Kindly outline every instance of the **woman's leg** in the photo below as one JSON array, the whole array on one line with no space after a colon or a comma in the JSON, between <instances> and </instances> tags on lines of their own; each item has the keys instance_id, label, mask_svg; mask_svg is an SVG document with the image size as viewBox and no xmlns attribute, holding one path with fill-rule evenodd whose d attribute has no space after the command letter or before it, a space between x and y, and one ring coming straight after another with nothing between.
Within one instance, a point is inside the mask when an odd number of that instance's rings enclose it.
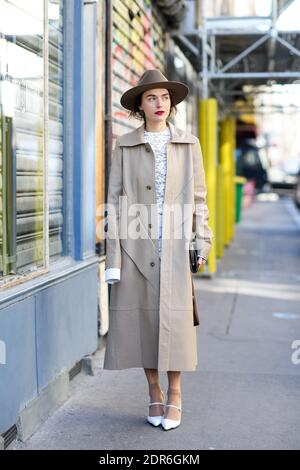
<instances>
[{"instance_id":1,"label":"woman's leg","mask_svg":"<svg viewBox=\"0 0 300 470\"><path fill-rule=\"evenodd\" d=\"M145 369L144 370L147 378L149 389L150 402L163 402L163 394L160 386L158 370L156 369ZM163 405L151 405L149 408L149 416L162 416L164 412L164 408Z\"/></svg>"},{"instance_id":2,"label":"woman's leg","mask_svg":"<svg viewBox=\"0 0 300 470\"><path fill-rule=\"evenodd\" d=\"M181 375L180 371L167 371L169 381L168 388L168 397L167 404L171 404L173 405L180 406L181 400ZM175 420L179 420L181 412L176 408L170 407L166 407L165 418Z\"/></svg>"}]
</instances>

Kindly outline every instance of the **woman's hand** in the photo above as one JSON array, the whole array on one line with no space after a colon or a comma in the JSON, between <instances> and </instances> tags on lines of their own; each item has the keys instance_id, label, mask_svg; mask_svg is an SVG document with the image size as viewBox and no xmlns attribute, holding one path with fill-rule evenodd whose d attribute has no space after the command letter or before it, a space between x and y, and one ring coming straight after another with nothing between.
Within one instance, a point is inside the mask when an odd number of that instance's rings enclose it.
<instances>
[{"instance_id":1,"label":"woman's hand","mask_svg":"<svg viewBox=\"0 0 300 470\"><path fill-rule=\"evenodd\" d=\"M198 258L197 262L198 264L198 268L199 268L206 263L206 259L203 258L203 257L199 257L201 258Z\"/></svg>"}]
</instances>

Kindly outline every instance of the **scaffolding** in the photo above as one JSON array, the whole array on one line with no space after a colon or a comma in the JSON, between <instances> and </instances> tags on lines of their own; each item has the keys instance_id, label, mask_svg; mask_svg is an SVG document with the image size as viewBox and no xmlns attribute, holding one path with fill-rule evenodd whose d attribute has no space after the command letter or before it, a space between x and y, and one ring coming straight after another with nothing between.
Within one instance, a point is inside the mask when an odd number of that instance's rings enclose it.
<instances>
[{"instance_id":1,"label":"scaffolding","mask_svg":"<svg viewBox=\"0 0 300 470\"><path fill-rule=\"evenodd\" d=\"M234 98L239 95L243 97L245 93L243 86L247 84L255 86L263 84L279 83L281 84L297 82L300 78L299 64L300 60L300 22L298 30L288 31L278 28L277 21L281 13L292 3L288 0L272 0L271 14L264 16L231 16L227 15L209 16L208 10L214 2L209 2L205 0L195 1L186 1L188 10L180 29L171 33L175 40L184 51L198 72L202 98L207 99L211 96L216 97L221 110L230 112ZM231 1L227 0L218 2L221 5L229 5Z\"/></svg>"},{"instance_id":2,"label":"scaffolding","mask_svg":"<svg viewBox=\"0 0 300 470\"><path fill-rule=\"evenodd\" d=\"M287 31L280 27L279 17L292 2L288 0L270 0L268 12L261 13L262 3L255 0L240 1L234 0L191 0L185 2L187 10L179 29L170 33L175 41L192 64L198 76L198 131L203 152L207 189L207 200L210 216L210 226L215 236L215 241L205 268L213 275L217 269L216 258L223 256L224 247L229 245L234 238L238 198L237 185L242 183L235 176L235 150L238 132L248 126L254 133L256 108L254 113L255 97L260 92L265 93L265 86L260 90L261 85L300 83L300 28L294 31ZM299 112L299 108L295 107L295 112ZM260 13L256 14L259 7Z\"/></svg>"}]
</instances>

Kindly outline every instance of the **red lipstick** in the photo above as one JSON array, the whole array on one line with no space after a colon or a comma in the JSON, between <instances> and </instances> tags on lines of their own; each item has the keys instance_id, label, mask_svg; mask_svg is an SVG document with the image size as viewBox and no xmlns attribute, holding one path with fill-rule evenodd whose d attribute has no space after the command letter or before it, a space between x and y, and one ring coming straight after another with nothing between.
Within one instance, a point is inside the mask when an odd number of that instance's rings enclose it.
<instances>
[{"instance_id":1,"label":"red lipstick","mask_svg":"<svg viewBox=\"0 0 300 470\"><path fill-rule=\"evenodd\" d=\"M160 115L164 114L164 111L159 111L155 112L155 114Z\"/></svg>"}]
</instances>

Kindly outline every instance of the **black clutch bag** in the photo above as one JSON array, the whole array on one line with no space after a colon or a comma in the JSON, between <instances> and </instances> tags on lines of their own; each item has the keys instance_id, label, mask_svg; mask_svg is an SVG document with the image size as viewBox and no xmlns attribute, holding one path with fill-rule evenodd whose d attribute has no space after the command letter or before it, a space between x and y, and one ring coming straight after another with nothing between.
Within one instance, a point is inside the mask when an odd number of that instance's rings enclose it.
<instances>
[{"instance_id":1,"label":"black clutch bag","mask_svg":"<svg viewBox=\"0 0 300 470\"><path fill-rule=\"evenodd\" d=\"M200 324L199 315L198 311L197 306L194 289L193 278L192 280L192 291L193 309L193 322L194 326L198 326Z\"/></svg>"},{"instance_id":2,"label":"black clutch bag","mask_svg":"<svg viewBox=\"0 0 300 470\"><path fill-rule=\"evenodd\" d=\"M198 265L197 260L198 250L197 250L192 247L192 248L189 249L190 269L192 273L194 273L198 272ZM192 290L193 310L193 320L194 326L198 326L200 324L199 317L195 295L193 282L193 278L192 281Z\"/></svg>"},{"instance_id":3,"label":"black clutch bag","mask_svg":"<svg viewBox=\"0 0 300 470\"><path fill-rule=\"evenodd\" d=\"M198 272L198 265L197 260L198 250L194 249L195 248L190 248L189 251L190 265L190 269L192 273L194 273Z\"/></svg>"}]
</instances>

